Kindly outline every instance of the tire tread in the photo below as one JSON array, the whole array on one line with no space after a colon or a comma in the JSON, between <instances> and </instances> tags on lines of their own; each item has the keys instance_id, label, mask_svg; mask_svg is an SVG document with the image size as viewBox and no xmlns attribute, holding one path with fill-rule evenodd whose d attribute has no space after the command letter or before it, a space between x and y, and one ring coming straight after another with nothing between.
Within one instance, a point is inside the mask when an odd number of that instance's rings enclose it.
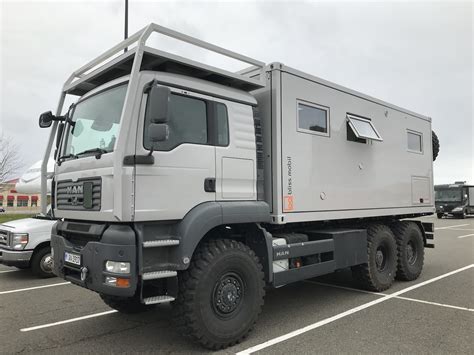
<instances>
[{"instance_id":1,"label":"tire tread","mask_svg":"<svg viewBox=\"0 0 474 355\"><path fill-rule=\"evenodd\" d=\"M229 239L219 239L206 242L197 249L189 268L180 274L179 279L178 297L173 306L174 310L173 320L177 331L192 340L211 350L220 350L237 344L247 337L254 327L259 314L264 303L264 275L262 266L254 252L249 247L242 243ZM206 338L197 323L197 319L193 312L192 303L197 291L197 287L200 279L206 272L207 268L212 262L214 258L230 250L239 250L249 255L258 267L259 277L262 289L262 297L260 297L258 307L259 310L253 323L242 336L238 339L224 343L218 343Z\"/></svg>"}]
</instances>

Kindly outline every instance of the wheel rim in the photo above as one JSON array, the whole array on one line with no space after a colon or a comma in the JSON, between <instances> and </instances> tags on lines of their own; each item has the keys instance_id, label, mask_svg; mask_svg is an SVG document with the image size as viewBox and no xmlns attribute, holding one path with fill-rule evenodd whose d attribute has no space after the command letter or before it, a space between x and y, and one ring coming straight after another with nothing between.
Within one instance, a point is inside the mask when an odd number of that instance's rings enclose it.
<instances>
[{"instance_id":1,"label":"wheel rim","mask_svg":"<svg viewBox=\"0 0 474 355\"><path fill-rule=\"evenodd\" d=\"M387 256L386 254L386 250L385 246L379 246L376 251L375 258L376 266L378 271L382 271L385 269L386 265Z\"/></svg>"},{"instance_id":2,"label":"wheel rim","mask_svg":"<svg viewBox=\"0 0 474 355\"><path fill-rule=\"evenodd\" d=\"M40 267L43 272L48 273L52 273L53 265L53 259L51 255L52 254L47 254L41 259L40 263Z\"/></svg>"},{"instance_id":3,"label":"wheel rim","mask_svg":"<svg viewBox=\"0 0 474 355\"><path fill-rule=\"evenodd\" d=\"M413 265L417 261L418 255L417 249L413 241L409 241L407 244L407 260L408 264Z\"/></svg>"},{"instance_id":4,"label":"wheel rim","mask_svg":"<svg viewBox=\"0 0 474 355\"><path fill-rule=\"evenodd\" d=\"M228 318L237 313L241 305L244 294L244 284L240 276L233 272L227 272L216 282L211 302L214 310L217 315L224 318Z\"/></svg>"}]
</instances>

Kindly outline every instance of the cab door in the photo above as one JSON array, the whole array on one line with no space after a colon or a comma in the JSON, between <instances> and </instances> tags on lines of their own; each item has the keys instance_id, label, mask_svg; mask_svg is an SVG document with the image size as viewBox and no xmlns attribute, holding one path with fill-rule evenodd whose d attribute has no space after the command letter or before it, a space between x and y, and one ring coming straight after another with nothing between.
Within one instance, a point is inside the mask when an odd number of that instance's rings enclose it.
<instances>
[{"instance_id":1,"label":"cab door","mask_svg":"<svg viewBox=\"0 0 474 355\"><path fill-rule=\"evenodd\" d=\"M212 143L210 131L208 101L206 96L178 89L171 88L171 94L169 104L169 119L167 123L169 128L169 136L167 140L154 144L154 163L150 165L135 164L135 221L156 220L172 220L181 219L193 208L204 202L215 201L216 195L212 185L215 180L215 147ZM142 97L136 152L136 156L146 156L150 152L151 144L148 138L148 129L149 123L145 114L147 99L146 92ZM211 189L205 186L210 183Z\"/></svg>"}]
</instances>

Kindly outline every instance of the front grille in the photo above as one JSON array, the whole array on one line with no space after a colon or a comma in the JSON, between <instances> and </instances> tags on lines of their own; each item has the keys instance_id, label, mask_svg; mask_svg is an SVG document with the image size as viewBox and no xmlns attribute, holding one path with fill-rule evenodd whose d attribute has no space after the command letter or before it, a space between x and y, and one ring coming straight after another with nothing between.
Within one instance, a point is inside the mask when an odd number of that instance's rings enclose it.
<instances>
[{"instance_id":1,"label":"front grille","mask_svg":"<svg viewBox=\"0 0 474 355\"><path fill-rule=\"evenodd\" d=\"M62 180L57 182L56 187L56 207L60 210L99 211L101 207L101 177L96 178L90 178L80 179L76 182L69 180Z\"/></svg>"},{"instance_id":2,"label":"front grille","mask_svg":"<svg viewBox=\"0 0 474 355\"><path fill-rule=\"evenodd\" d=\"M8 246L8 232L3 230L0 230L0 245L7 246Z\"/></svg>"}]
</instances>

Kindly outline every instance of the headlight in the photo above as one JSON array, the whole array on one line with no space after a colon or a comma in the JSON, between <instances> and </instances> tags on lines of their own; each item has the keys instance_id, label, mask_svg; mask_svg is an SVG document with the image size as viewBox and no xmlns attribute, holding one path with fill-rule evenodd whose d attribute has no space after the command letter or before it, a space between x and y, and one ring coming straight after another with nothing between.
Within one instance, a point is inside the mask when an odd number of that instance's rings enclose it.
<instances>
[{"instance_id":1,"label":"headlight","mask_svg":"<svg viewBox=\"0 0 474 355\"><path fill-rule=\"evenodd\" d=\"M130 262L122 262L110 261L106 261L105 266L106 271L113 273L125 274L129 274L130 272Z\"/></svg>"},{"instance_id":2,"label":"headlight","mask_svg":"<svg viewBox=\"0 0 474 355\"><path fill-rule=\"evenodd\" d=\"M28 243L29 238L28 237L28 233L12 233L11 236L11 245L12 249L17 250L23 250Z\"/></svg>"}]
</instances>

